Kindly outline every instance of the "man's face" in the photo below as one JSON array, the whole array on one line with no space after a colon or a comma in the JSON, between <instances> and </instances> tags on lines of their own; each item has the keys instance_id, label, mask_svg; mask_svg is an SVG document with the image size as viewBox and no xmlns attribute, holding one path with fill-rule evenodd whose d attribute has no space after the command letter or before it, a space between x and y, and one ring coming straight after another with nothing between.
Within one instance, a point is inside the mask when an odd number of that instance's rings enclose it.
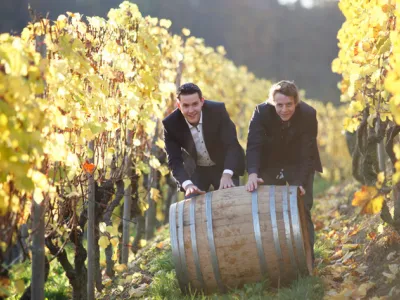
<instances>
[{"instance_id":1,"label":"man's face","mask_svg":"<svg viewBox=\"0 0 400 300\"><path fill-rule=\"evenodd\" d=\"M182 113L189 123L194 124L198 124L198 123L200 119L202 107L204 103L204 98L200 98L198 94L196 92L195 94L187 95L182 95L181 94L180 99L181 100L177 99L177 103L178 107Z\"/></svg>"},{"instance_id":2,"label":"man's face","mask_svg":"<svg viewBox=\"0 0 400 300\"><path fill-rule=\"evenodd\" d=\"M288 121L293 115L295 111L296 106L294 101L294 97L285 95L280 93L276 93L274 96L275 108L277 113L283 121Z\"/></svg>"}]
</instances>

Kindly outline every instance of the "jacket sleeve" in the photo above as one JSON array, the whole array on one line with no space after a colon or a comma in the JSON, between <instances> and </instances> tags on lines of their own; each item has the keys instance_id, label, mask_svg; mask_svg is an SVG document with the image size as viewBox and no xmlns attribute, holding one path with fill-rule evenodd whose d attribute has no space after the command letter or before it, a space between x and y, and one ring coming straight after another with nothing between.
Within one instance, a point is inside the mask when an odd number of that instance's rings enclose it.
<instances>
[{"instance_id":1,"label":"jacket sleeve","mask_svg":"<svg viewBox=\"0 0 400 300\"><path fill-rule=\"evenodd\" d=\"M181 146L171 135L163 121L164 129L164 136L165 148L167 155L169 169L171 170L173 176L181 187L183 182L190 179L190 178L185 169L183 159Z\"/></svg>"},{"instance_id":2,"label":"jacket sleeve","mask_svg":"<svg viewBox=\"0 0 400 300\"><path fill-rule=\"evenodd\" d=\"M224 105L221 112L221 129L220 133L224 148L225 157L224 162L224 169L228 169L233 171L235 175L241 176L244 172L245 166L245 162L244 151L238 141L236 129L235 125L230 118L228 113Z\"/></svg>"},{"instance_id":3,"label":"jacket sleeve","mask_svg":"<svg viewBox=\"0 0 400 300\"><path fill-rule=\"evenodd\" d=\"M254 112L251 120L249 126L246 154L247 160L247 169L249 174L254 173L260 175L259 171L261 166L261 154L265 138L265 131L262 124L261 120L260 111L258 107L257 107Z\"/></svg>"},{"instance_id":4,"label":"jacket sleeve","mask_svg":"<svg viewBox=\"0 0 400 300\"><path fill-rule=\"evenodd\" d=\"M314 150L317 144L318 124L315 111L314 110L312 116L308 117L307 119L305 128L301 136L301 142L300 155L301 161L298 167L298 172L299 176L294 182L294 184L305 187L307 183L307 180L314 170L315 151Z\"/></svg>"}]
</instances>

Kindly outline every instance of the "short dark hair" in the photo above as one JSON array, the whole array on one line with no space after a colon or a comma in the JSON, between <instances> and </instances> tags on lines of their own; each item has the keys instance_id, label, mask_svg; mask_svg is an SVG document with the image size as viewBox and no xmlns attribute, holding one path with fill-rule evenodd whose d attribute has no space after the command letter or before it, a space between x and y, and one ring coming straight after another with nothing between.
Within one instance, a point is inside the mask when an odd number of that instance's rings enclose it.
<instances>
[{"instance_id":1,"label":"short dark hair","mask_svg":"<svg viewBox=\"0 0 400 300\"><path fill-rule=\"evenodd\" d=\"M197 93L199 96L199 98L202 98L202 92L201 90L196 84L192 83L185 83L178 88L177 93L177 97L180 101L180 96L183 95L191 95Z\"/></svg>"}]
</instances>

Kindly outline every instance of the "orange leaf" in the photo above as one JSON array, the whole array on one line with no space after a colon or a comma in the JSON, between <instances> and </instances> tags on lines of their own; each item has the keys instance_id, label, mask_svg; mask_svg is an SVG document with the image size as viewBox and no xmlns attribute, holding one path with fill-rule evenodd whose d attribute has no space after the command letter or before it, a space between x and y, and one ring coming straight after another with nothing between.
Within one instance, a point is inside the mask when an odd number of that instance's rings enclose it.
<instances>
[{"instance_id":1,"label":"orange leaf","mask_svg":"<svg viewBox=\"0 0 400 300\"><path fill-rule=\"evenodd\" d=\"M85 161L84 165L83 163L83 168L85 172L92 174L93 174L93 173L95 169L95 165L92 163L87 162L89 161Z\"/></svg>"},{"instance_id":2,"label":"orange leaf","mask_svg":"<svg viewBox=\"0 0 400 300\"><path fill-rule=\"evenodd\" d=\"M350 231L348 234L348 236L351 236L356 235L359 231L360 229L357 225L351 230Z\"/></svg>"},{"instance_id":3,"label":"orange leaf","mask_svg":"<svg viewBox=\"0 0 400 300\"><path fill-rule=\"evenodd\" d=\"M375 188L377 187L367 186L362 186L361 190L356 192L355 191L354 197L352 201L352 205L355 206L363 206L373 199L377 194L378 192L379 191Z\"/></svg>"},{"instance_id":4,"label":"orange leaf","mask_svg":"<svg viewBox=\"0 0 400 300\"><path fill-rule=\"evenodd\" d=\"M336 231L335 230L332 230L328 233L328 237L331 238L336 234Z\"/></svg>"},{"instance_id":5,"label":"orange leaf","mask_svg":"<svg viewBox=\"0 0 400 300\"><path fill-rule=\"evenodd\" d=\"M354 47L353 52L354 56L357 56L359 53L358 47L359 43L359 41L356 41Z\"/></svg>"},{"instance_id":6,"label":"orange leaf","mask_svg":"<svg viewBox=\"0 0 400 300\"><path fill-rule=\"evenodd\" d=\"M335 252L331 258L331 260L336 260L342 257L343 255L343 251L341 250L339 250Z\"/></svg>"},{"instance_id":7,"label":"orange leaf","mask_svg":"<svg viewBox=\"0 0 400 300\"><path fill-rule=\"evenodd\" d=\"M322 221L318 220L316 221L315 221L314 225L315 229L313 230L317 231L322 230L320 229L324 228L325 225Z\"/></svg>"},{"instance_id":8,"label":"orange leaf","mask_svg":"<svg viewBox=\"0 0 400 300\"><path fill-rule=\"evenodd\" d=\"M377 233L375 232L370 232L369 234L368 232L368 237L373 240L376 239L377 235Z\"/></svg>"}]
</instances>

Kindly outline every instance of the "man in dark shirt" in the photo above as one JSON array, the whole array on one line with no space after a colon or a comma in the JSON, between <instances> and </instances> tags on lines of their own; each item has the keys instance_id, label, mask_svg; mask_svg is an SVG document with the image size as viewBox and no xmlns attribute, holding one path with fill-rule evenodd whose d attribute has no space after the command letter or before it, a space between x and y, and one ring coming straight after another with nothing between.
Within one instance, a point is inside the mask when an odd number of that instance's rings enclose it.
<instances>
[{"instance_id":1,"label":"man in dark shirt","mask_svg":"<svg viewBox=\"0 0 400 300\"><path fill-rule=\"evenodd\" d=\"M322 168L316 140L317 136L318 126L315 109L303 102L299 101L298 89L294 83L283 80L272 86L270 92L269 103L264 103L257 106L250 122L246 154L249 177L246 190L251 192L257 188L259 183L264 183L270 185L286 185L286 183L299 186L300 192L303 197L310 236L310 242L312 250L314 243L314 228L310 213L313 203L313 183L315 171L322 172Z\"/></svg>"}]
</instances>

